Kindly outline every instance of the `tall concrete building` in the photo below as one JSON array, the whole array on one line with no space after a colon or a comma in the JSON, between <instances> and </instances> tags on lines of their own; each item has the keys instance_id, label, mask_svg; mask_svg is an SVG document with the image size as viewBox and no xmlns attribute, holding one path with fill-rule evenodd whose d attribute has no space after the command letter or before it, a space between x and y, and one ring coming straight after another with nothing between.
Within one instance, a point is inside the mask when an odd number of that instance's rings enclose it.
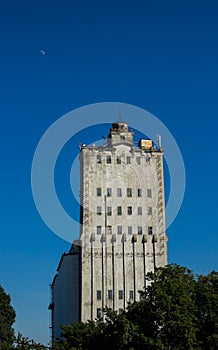
<instances>
[{"instance_id":1,"label":"tall concrete building","mask_svg":"<svg viewBox=\"0 0 218 350\"><path fill-rule=\"evenodd\" d=\"M50 306L52 310L52 325L54 338L58 335L57 322L64 324L80 320L84 321L100 317L104 317L103 310L106 306L119 312L126 308L128 302L140 300L140 293L145 285L145 274L157 267L167 265L167 249L166 245L164 183L163 164L163 150L160 145L154 146L151 140L140 139L136 148L133 139L134 135L133 131L129 131L127 123L120 121L112 124L106 143L101 146L82 144L80 154L80 196L81 206L80 221L81 225L80 236L77 249L73 243L70 253L72 263L67 274L65 269L60 273L62 265L67 256L62 257L62 262L59 266L59 271L52 285L52 302ZM68 307L67 315L74 310L71 320L61 316L60 308L61 303ZM67 283L70 284L69 291L63 291ZM67 281L60 283L64 275Z\"/></svg>"}]
</instances>

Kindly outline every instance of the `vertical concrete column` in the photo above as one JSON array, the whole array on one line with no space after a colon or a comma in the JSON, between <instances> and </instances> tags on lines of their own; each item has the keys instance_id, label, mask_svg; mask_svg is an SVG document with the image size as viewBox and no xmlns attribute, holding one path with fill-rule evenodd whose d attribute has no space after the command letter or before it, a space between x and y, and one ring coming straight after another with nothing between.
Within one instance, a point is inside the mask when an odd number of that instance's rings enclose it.
<instances>
[{"instance_id":1,"label":"vertical concrete column","mask_svg":"<svg viewBox=\"0 0 218 350\"><path fill-rule=\"evenodd\" d=\"M144 273L144 286L146 289L146 248L147 238L146 234L143 234L142 240L143 248L143 257Z\"/></svg>"},{"instance_id":2,"label":"vertical concrete column","mask_svg":"<svg viewBox=\"0 0 218 350\"><path fill-rule=\"evenodd\" d=\"M152 238L153 250L153 259L154 267L154 271L155 273L156 265L156 256L155 245L157 241L157 237L155 233Z\"/></svg>"},{"instance_id":3,"label":"vertical concrete column","mask_svg":"<svg viewBox=\"0 0 218 350\"><path fill-rule=\"evenodd\" d=\"M91 245L91 320L95 319L94 318L94 309L93 311L94 307L94 262L93 247L95 239L95 237L94 233L92 233L91 238L91 243L90 241Z\"/></svg>"},{"instance_id":4,"label":"vertical concrete column","mask_svg":"<svg viewBox=\"0 0 218 350\"><path fill-rule=\"evenodd\" d=\"M104 293L105 295L104 290L104 242L105 238L104 233L101 238L101 242L102 246L101 251L101 258L102 262L101 260L102 270L102 317L104 321L104 312L103 314L104 308L104 297L105 299Z\"/></svg>"},{"instance_id":5,"label":"vertical concrete column","mask_svg":"<svg viewBox=\"0 0 218 350\"><path fill-rule=\"evenodd\" d=\"M132 246L133 262L133 283L134 297L134 301L136 301L136 277L135 262L135 244L137 241L137 236L135 233L132 238Z\"/></svg>"},{"instance_id":6,"label":"vertical concrete column","mask_svg":"<svg viewBox=\"0 0 218 350\"><path fill-rule=\"evenodd\" d=\"M125 262L125 249L126 235L124 234L122 238L122 257L123 273L123 308L125 311L126 303L126 279Z\"/></svg>"},{"instance_id":7,"label":"vertical concrete column","mask_svg":"<svg viewBox=\"0 0 218 350\"><path fill-rule=\"evenodd\" d=\"M112 294L113 300L113 310L115 310L115 251L114 242L116 242L116 236L114 233L112 236L112 286L113 296Z\"/></svg>"}]
</instances>

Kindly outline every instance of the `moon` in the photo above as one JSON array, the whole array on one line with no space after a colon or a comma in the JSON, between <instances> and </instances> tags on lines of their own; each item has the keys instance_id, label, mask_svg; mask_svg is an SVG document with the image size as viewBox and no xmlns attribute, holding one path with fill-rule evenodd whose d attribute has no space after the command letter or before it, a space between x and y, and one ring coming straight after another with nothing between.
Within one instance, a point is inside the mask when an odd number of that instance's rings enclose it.
<instances>
[{"instance_id":1,"label":"moon","mask_svg":"<svg viewBox=\"0 0 218 350\"><path fill-rule=\"evenodd\" d=\"M44 57L46 53L44 50L40 50L40 52Z\"/></svg>"}]
</instances>

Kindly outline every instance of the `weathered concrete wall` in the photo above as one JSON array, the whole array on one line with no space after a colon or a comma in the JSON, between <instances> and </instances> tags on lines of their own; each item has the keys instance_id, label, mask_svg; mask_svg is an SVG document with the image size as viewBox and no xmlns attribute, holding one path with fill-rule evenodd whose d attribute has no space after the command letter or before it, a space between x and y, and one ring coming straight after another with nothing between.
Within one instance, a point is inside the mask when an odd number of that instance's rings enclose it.
<instances>
[{"instance_id":1,"label":"weathered concrete wall","mask_svg":"<svg viewBox=\"0 0 218 350\"><path fill-rule=\"evenodd\" d=\"M82 320L93 319L97 317L97 309L107 306L116 309L122 309L126 306L132 290L136 301L141 297L138 291L143 289L144 283L144 271L152 271L154 267L154 246L156 266L163 266L167 264L167 257L165 223L164 185L163 172L163 153L159 150L145 151L126 144L114 145L112 149L104 147L84 147L81 151L80 157L81 169L81 204L82 208L81 217L82 223L81 230L82 252ZM123 291L126 299L119 299L119 291ZM108 207L111 207L111 215L104 215ZM108 298L108 290L113 290L112 299ZM117 207L122 207L122 215L118 215ZM97 301L97 291L101 291L101 299ZM128 187L132 192L132 196L128 198L127 193ZM109 187L113 191L110 197L106 191ZM97 197L97 188L101 188L101 195ZM128 215L128 208L132 206L132 215ZM119 197L117 193L119 187L123 195ZM101 226L101 233L97 234L97 226ZM122 226L122 234L118 233L118 226ZM101 207L101 216L97 212L97 207ZM142 227L142 234L138 234L138 227ZM129 233L128 225L132 227L132 234ZM109 155L112 163L106 163ZM121 160L121 164L117 164L117 156ZM137 196L140 188L141 196ZM143 215L137 214L139 209ZM149 227L153 228L149 235ZM133 234L136 240L133 244ZM112 229L105 229L110 225ZM143 237L146 242L142 243Z\"/></svg>"},{"instance_id":2,"label":"weathered concrete wall","mask_svg":"<svg viewBox=\"0 0 218 350\"><path fill-rule=\"evenodd\" d=\"M54 280L52 287L52 302L53 306L52 315L52 336L53 340L59 337L61 332L60 325L69 324L80 320L80 309L79 296L80 292L79 283L79 254L63 254L57 271L58 273Z\"/></svg>"}]
</instances>

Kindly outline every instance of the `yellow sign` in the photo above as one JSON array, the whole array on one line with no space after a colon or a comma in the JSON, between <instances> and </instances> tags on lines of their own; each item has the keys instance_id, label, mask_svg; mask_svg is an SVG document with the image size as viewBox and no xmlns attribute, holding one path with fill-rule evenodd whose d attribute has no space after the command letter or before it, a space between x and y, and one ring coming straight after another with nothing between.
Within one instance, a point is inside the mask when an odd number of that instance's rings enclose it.
<instances>
[{"instance_id":1,"label":"yellow sign","mask_svg":"<svg viewBox=\"0 0 218 350\"><path fill-rule=\"evenodd\" d=\"M152 146L152 140L141 139L141 149L150 149Z\"/></svg>"}]
</instances>

